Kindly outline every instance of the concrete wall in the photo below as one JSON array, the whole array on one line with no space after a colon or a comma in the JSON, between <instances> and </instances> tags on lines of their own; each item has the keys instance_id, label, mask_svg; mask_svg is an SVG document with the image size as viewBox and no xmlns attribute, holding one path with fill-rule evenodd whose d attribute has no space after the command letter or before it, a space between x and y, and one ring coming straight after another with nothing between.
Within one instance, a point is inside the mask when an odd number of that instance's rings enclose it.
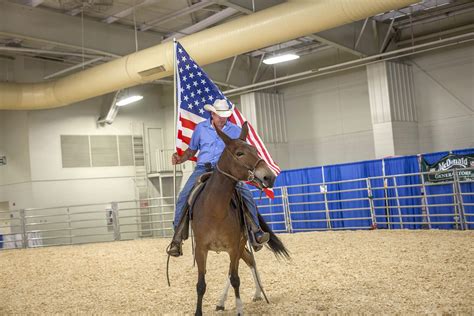
<instances>
[{"instance_id":1,"label":"concrete wall","mask_svg":"<svg viewBox=\"0 0 474 316\"><path fill-rule=\"evenodd\" d=\"M29 148L28 129L28 112L23 112L6 111L2 113L3 127L3 147L4 153L7 157L7 164L4 169L3 178L3 184L9 184L26 182L31 180ZM10 137L11 134L15 137Z\"/></svg>"},{"instance_id":2,"label":"concrete wall","mask_svg":"<svg viewBox=\"0 0 474 316\"><path fill-rule=\"evenodd\" d=\"M5 149L5 129L4 116L0 115L0 156L4 156L6 152ZM3 185L5 182L5 178L4 174L6 167L4 166L0 166L0 185ZM1 197L0 199L1 201Z\"/></svg>"},{"instance_id":3,"label":"concrete wall","mask_svg":"<svg viewBox=\"0 0 474 316\"><path fill-rule=\"evenodd\" d=\"M7 165L0 166L0 200L9 201L12 208L19 207L26 207L31 204L31 175L29 149L28 130L28 112L16 112L4 111L0 113L0 155L5 155L7 158Z\"/></svg>"},{"instance_id":4,"label":"concrete wall","mask_svg":"<svg viewBox=\"0 0 474 316\"><path fill-rule=\"evenodd\" d=\"M373 129L370 117L370 107L366 71L364 67L346 72L319 78L279 89L284 93L288 127L288 144L269 144L268 149L276 155L275 159L283 169L375 159ZM403 61L414 66L415 104L418 117L419 148L406 154L412 154L474 147L474 45L468 45L422 54ZM396 141L410 143L411 139L401 139L402 135ZM398 126L403 126L402 122L396 122Z\"/></svg>"},{"instance_id":5,"label":"concrete wall","mask_svg":"<svg viewBox=\"0 0 474 316\"><path fill-rule=\"evenodd\" d=\"M96 120L108 106L109 97L100 97L62 108L38 111L0 111L0 152L8 156L8 165L0 168L0 200L15 203L14 208L37 207L134 199L133 167L81 168L61 168L60 134L107 135L129 135L132 123L163 129L165 148L172 148L174 144L174 131L172 85L145 85L137 88L145 97L142 102L121 109L114 123L104 127L97 127ZM288 144L266 144L275 160L285 169L370 159L375 157L366 72L364 67L346 72L296 83L279 89L285 96L288 131ZM414 58L416 101L419 123L420 147L417 152L425 152L473 147L473 57L473 45L427 54ZM8 69L8 73L2 72L1 79L14 78L20 80L38 78L58 68L58 64L24 58L0 63L0 69ZM224 73L228 69L225 64L219 69L214 66L209 68L211 77ZM319 66L332 62L329 50ZM240 63L236 76L244 73L245 63ZM285 71L283 66L279 71L281 76Z\"/></svg>"},{"instance_id":6,"label":"concrete wall","mask_svg":"<svg viewBox=\"0 0 474 316\"><path fill-rule=\"evenodd\" d=\"M290 87L282 89L284 93L288 127L288 152L292 153L283 168L298 168L326 164L330 164L374 158L374 149L367 83L365 70L364 68L306 82Z\"/></svg>"},{"instance_id":7,"label":"concrete wall","mask_svg":"<svg viewBox=\"0 0 474 316\"><path fill-rule=\"evenodd\" d=\"M33 193L34 203L36 207L40 206L61 205L135 199L134 181L135 171L133 166L80 168L62 168L60 141L60 135L132 135L132 124L136 125L138 129L149 127L163 127L163 113L159 98L160 86L144 86L135 89L145 96L143 100L127 107L120 109L113 125L97 126L96 121L100 115L103 104L104 98L97 98L67 107L50 110L28 112L30 120L29 131L31 166L31 177L33 185Z\"/></svg>"},{"instance_id":8,"label":"concrete wall","mask_svg":"<svg viewBox=\"0 0 474 316\"><path fill-rule=\"evenodd\" d=\"M95 212L90 214L75 216L74 220L96 218L95 222L77 223L73 226L86 225L104 226L99 228L74 231L73 234L106 234L102 236L74 238L73 242L99 241L110 240L112 235L107 233L105 209L111 205L106 202L132 200L136 199L135 170L132 166L74 168L62 168L62 161L60 135L132 135L132 124L139 130L150 127L163 127L165 119L165 105L160 100L161 85L143 85L134 90L145 96L143 100L127 107L121 108L112 125L98 126L96 122L100 115L110 104L110 96L99 97L66 107L39 111L0 111L1 132L0 151L7 155L8 164L1 168L0 201L9 201L11 209L37 208L97 203L104 204L90 207L72 208L70 212ZM60 225L53 222L68 220L65 216L51 217L52 214L66 214L66 208L52 210L36 211L33 215L48 215L37 219L42 225L33 228L43 230L65 228L65 224ZM67 230L54 233L42 232L42 238L68 234ZM44 243L68 243L69 239L54 239L44 239ZM137 219L123 219L121 223L137 223ZM136 230L140 226L124 226L129 230ZM122 236L126 238L138 237L136 233ZM129 205L128 209L136 206ZM125 215L132 215L130 211Z\"/></svg>"},{"instance_id":9,"label":"concrete wall","mask_svg":"<svg viewBox=\"0 0 474 316\"><path fill-rule=\"evenodd\" d=\"M36 111L0 111L1 126L0 151L6 151L11 158L7 167L1 169L0 195L9 200L22 200L21 207L46 207L54 205L64 205L82 203L94 203L106 201L135 199L134 183L135 169L130 167L84 168L62 168L60 141L60 135L132 135L131 125L140 128L161 128L163 132L164 148L174 148L174 128L173 85L148 84L129 89L144 95L144 100L127 107L121 108L113 124L97 127L96 120L106 113L111 101L111 96L102 96L60 108ZM29 82L41 81L44 76L70 66L62 63L40 60L28 57L16 56L14 60L8 59L0 59L0 81ZM205 69L216 81L223 80L229 65L224 61ZM242 84L247 83L246 63L242 60L237 63L233 73L237 79L244 78ZM22 194L19 199L12 189L12 184L28 181L29 191L28 197ZM154 159L154 153L148 153L147 159ZM191 171L191 165L187 164L184 171Z\"/></svg>"},{"instance_id":10,"label":"concrete wall","mask_svg":"<svg viewBox=\"0 0 474 316\"><path fill-rule=\"evenodd\" d=\"M419 134L420 152L431 152L474 147L474 45L470 45L438 51L411 59L413 66L415 84Z\"/></svg>"}]
</instances>

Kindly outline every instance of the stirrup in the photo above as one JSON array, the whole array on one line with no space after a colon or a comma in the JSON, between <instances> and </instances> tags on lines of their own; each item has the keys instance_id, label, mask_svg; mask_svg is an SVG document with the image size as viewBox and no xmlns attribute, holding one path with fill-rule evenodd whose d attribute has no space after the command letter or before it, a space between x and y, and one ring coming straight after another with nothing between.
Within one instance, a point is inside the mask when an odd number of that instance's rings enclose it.
<instances>
[{"instance_id":1,"label":"stirrup","mask_svg":"<svg viewBox=\"0 0 474 316\"><path fill-rule=\"evenodd\" d=\"M256 242L257 243L261 245L264 244L269 241L270 237L270 234L267 232L262 231L264 230L259 230L258 232L254 233L254 237Z\"/></svg>"},{"instance_id":2,"label":"stirrup","mask_svg":"<svg viewBox=\"0 0 474 316\"><path fill-rule=\"evenodd\" d=\"M167 248L166 252L171 256L178 257L183 255L182 248L182 242L177 242L173 240Z\"/></svg>"}]
</instances>

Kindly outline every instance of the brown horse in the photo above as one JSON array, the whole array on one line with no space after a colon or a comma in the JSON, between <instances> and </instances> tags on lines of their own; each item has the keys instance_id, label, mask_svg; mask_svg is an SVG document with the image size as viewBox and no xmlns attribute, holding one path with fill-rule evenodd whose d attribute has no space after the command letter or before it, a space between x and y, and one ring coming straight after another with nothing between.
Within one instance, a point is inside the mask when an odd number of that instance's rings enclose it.
<instances>
[{"instance_id":1,"label":"brown horse","mask_svg":"<svg viewBox=\"0 0 474 316\"><path fill-rule=\"evenodd\" d=\"M273 187L275 176L266 163L259 157L255 148L245 142L248 132L248 125L244 123L240 137L234 140L218 129L216 130L226 146L217 164L217 169L210 177L206 186L195 202L193 209L193 215L192 228L194 232L195 244L195 257L198 268L197 299L196 315L202 315L202 301L206 288L205 278L207 257L208 251L224 251L228 253L230 258L229 273L226 286L217 306L216 310L223 310L230 283L235 291L237 314L243 315L243 309L239 291L240 281L238 273L239 262L241 258L251 268L256 285L254 300L261 300L261 289L258 282L255 269L255 263L251 254L246 247L247 235L241 224L242 220L238 210L233 207L231 201L235 187L238 181L253 181L260 189ZM288 252L284 245L266 224L261 216L259 216L261 228L270 233L269 248L278 256L289 258Z\"/></svg>"}]
</instances>

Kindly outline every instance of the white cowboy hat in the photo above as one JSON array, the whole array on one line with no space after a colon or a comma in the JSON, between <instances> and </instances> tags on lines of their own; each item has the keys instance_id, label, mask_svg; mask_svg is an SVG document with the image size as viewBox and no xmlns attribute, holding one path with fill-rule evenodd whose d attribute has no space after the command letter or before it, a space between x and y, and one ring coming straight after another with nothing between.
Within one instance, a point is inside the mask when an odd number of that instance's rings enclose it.
<instances>
[{"instance_id":1,"label":"white cowboy hat","mask_svg":"<svg viewBox=\"0 0 474 316\"><path fill-rule=\"evenodd\" d=\"M221 99L216 99L216 100L213 105L207 104L204 107L205 110L216 113L218 116L227 118L231 116L235 105L231 104L227 100Z\"/></svg>"}]
</instances>

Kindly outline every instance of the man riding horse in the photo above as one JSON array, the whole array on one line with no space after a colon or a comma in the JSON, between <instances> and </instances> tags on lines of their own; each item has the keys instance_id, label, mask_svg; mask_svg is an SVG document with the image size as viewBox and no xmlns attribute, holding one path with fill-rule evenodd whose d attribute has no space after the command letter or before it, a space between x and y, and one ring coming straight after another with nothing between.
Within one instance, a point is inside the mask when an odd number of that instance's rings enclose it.
<instances>
[{"instance_id":1,"label":"man riding horse","mask_svg":"<svg viewBox=\"0 0 474 316\"><path fill-rule=\"evenodd\" d=\"M182 255L182 236L183 226L188 222L181 219L188 214L184 212L188 197L194 185L199 177L215 167L225 147L224 143L217 133L216 128L223 131L225 134L234 139L239 137L242 129L227 120L232 115L233 107L228 101L221 99L217 99L213 105L205 105L204 109L211 112L211 118L198 124L195 129L188 149L180 157L176 152L172 156L172 161L173 165L182 163L193 157L199 150L199 154L197 158L197 166L191 175L180 193L177 201L174 222L174 226L175 232L171 243L167 251L169 255L177 257ZM250 228L254 236L254 240L257 245L256 250L262 247L257 247L267 242L271 236L266 232L262 231L258 220L257 211L257 207L251 193L244 182L239 182L236 187L242 197L246 207L250 212L252 220L250 224Z\"/></svg>"}]
</instances>

